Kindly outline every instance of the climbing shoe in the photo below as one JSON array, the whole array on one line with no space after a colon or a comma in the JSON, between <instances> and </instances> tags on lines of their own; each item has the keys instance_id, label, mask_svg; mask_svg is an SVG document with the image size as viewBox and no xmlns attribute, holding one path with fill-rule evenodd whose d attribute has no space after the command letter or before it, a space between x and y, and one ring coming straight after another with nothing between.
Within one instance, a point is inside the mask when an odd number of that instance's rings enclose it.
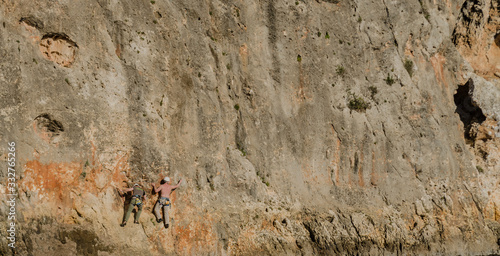
<instances>
[{"instance_id":1,"label":"climbing shoe","mask_svg":"<svg viewBox=\"0 0 500 256\"><path fill-rule=\"evenodd\" d=\"M169 228L169 224L165 224L164 226L165 228Z\"/></svg>"},{"instance_id":2,"label":"climbing shoe","mask_svg":"<svg viewBox=\"0 0 500 256\"><path fill-rule=\"evenodd\" d=\"M139 222L138 221L134 221L135 224L139 224Z\"/></svg>"},{"instance_id":3,"label":"climbing shoe","mask_svg":"<svg viewBox=\"0 0 500 256\"><path fill-rule=\"evenodd\" d=\"M121 227L124 227L126 224L126 222L122 222L124 223L120 224Z\"/></svg>"},{"instance_id":4,"label":"climbing shoe","mask_svg":"<svg viewBox=\"0 0 500 256\"><path fill-rule=\"evenodd\" d=\"M160 223L164 220L162 219L157 219L156 221L158 222L156 223Z\"/></svg>"}]
</instances>

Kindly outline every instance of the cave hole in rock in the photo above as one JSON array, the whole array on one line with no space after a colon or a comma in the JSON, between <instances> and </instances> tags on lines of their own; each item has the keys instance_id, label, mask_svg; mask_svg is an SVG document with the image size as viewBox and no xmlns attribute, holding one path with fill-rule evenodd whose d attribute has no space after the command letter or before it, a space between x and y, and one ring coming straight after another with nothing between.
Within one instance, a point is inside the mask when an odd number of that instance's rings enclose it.
<instances>
[{"instance_id":1,"label":"cave hole in rock","mask_svg":"<svg viewBox=\"0 0 500 256\"><path fill-rule=\"evenodd\" d=\"M38 116L34 119L35 125L35 131L43 138L48 138L50 141L53 138L58 136L64 132L64 128L61 122L57 120L56 120L49 114L45 113Z\"/></svg>"},{"instance_id":2,"label":"cave hole in rock","mask_svg":"<svg viewBox=\"0 0 500 256\"><path fill-rule=\"evenodd\" d=\"M474 84L471 79L463 85L459 86L454 96L454 100L456 107L455 112L459 114L460 119L464 125L464 137L467 144L473 144L476 136L477 131L477 127L486 120L486 116L483 113L481 109L477 106L473 100L472 96L474 92Z\"/></svg>"}]
</instances>

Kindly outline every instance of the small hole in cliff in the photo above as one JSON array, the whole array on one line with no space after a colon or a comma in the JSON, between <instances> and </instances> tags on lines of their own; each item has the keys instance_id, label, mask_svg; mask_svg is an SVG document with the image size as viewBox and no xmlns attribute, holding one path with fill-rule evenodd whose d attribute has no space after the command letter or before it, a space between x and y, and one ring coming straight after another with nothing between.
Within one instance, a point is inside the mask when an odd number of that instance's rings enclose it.
<instances>
[{"instance_id":1,"label":"small hole in cliff","mask_svg":"<svg viewBox=\"0 0 500 256\"><path fill-rule=\"evenodd\" d=\"M65 67L70 67L75 60L76 50L78 47L76 43L69 38L66 34L62 33L48 33L42 37L39 48L41 52L45 58L58 64Z\"/></svg>"},{"instance_id":2,"label":"small hole in cliff","mask_svg":"<svg viewBox=\"0 0 500 256\"><path fill-rule=\"evenodd\" d=\"M476 129L480 124L486 120L486 118L482 111L473 101L472 97L474 90L474 85L472 80L469 80L465 85L459 86L454 96L454 100L457 107L455 112L459 114L460 118L464 125L464 138L468 144L473 144L476 136Z\"/></svg>"},{"instance_id":3,"label":"small hole in cliff","mask_svg":"<svg viewBox=\"0 0 500 256\"><path fill-rule=\"evenodd\" d=\"M496 46L499 47L500 47L500 32L496 34L495 37L494 41Z\"/></svg>"},{"instance_id":4,"label":"small hole in cliff","mask_svg":"<svg viewBox=\"0 0 500 256\"><path fill-rule=\"evenodd\" d=\"M57 143L57 138L64 132L64 128L61 122L54 119L51 115L45 113L38 116L34 119L34 129L37 134L44 140L50 143Z\"/></svg>"}]
</instances>

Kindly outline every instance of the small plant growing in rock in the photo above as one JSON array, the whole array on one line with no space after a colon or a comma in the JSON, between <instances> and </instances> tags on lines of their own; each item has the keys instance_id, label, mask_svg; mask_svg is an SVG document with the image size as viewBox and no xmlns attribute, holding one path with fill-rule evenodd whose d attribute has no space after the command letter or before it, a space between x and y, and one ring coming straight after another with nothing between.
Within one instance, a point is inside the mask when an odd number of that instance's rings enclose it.
<instances>
[{"instance_id":1,"label":"small plant growing in rock","mask_svg":"<svg viewBox=\"0 0 500 256\"><path fill-rule=\"evenodd\" d=\"M240 108L239 104L235 104L234 107L234 109L238 111Z\"/></svg>"},{"instance_id":2,"label":"small plant growing in rock","mask_svg":"<svg viewBox=\"0 0 500 256\"><path fill-rule=\"evenodd\" d=\"M300 54L297 56L297 61L300 62L301 62L302 58Z\"/></svg>"},{"instance_id":3,"label":"small plant growing in rock","mask_svg":"<svg viewBox=\"0 0 500 256\"><path fill-rule=\"evenodd\" d=\"M424 13L424 17L427 21L431 22L429 21L430 17L430 14L427 8L425 7L423 2L421 1L423 0L419 0L420 5L421 5L423 15Z\"/></svg>"},{"instance_id":4,"label":"small plant growing in rock","mask_svg":"<svg viewBox=\"0 0 500 256\"><path fill-rule=\"evenodd\" d=\"M151 2L150 0L151 4L155 4L155 1L152 0Z\"/></svg>"},{"instance_id":5,"label":"small plant growing in rock","mask_svg":"<svg viewBox=\"0 0 500 256\"><path fill-rule=\"evenodd\" d=\"M359 16L357 21L359 22L357 23L361 23L362 21L362 20L361 16Z\"/></svg>"},{"instance_id":6,"label":"small plant growing in rock","mask_svg":"<svg viewBox=\"0 0 500 256\"><path fill-rule=\"evenodd\" d=\"M376 87L372 85L373 86L369 86L368 88L370 92L372 100L374 97L378 92L378 91L377 87Z\"/></svg>"},{"instance_id":7,"label":"small plant growing in rock","mask_svg":"<svg viewBox=\"0 0 500 256\"><path fill-rule=\"evenodd\" d=\"M65 78L65 82L69 85L70 85L70 83L68 78Z\"/></svg>"},{"instance_id":8,"label":"small plant growing in rock","mask_svg":"<svg viewBox=\"0 0 500 256\"><path fill-rule=\"evenodd\" d=\"M411 78L413 74L413 62L409 59L405 59L404 63L404 67L410 76Z\"/></svg>"},{"instance_id":9,"label":"small plant growing in rock","mask_svg":"<svg viewBox=\"0 0 500 256\"><path fill-rule=\"evenodd\" d=\"M325 37L325 39L329 39L330 37L328 33L329 32L326 32Z\"/></svg>"},{"instance_id":10,"label":"small plant growing in rock","mask_svg":"<svg viewBox=\"0 0 500 256\"><path fill-rule=\"evenodd\" d=\"M386 83L390 86L395 83L395 81L393 77L389 74L388 74L385 80Z\"/></svg>"},{"instance_id":11,"label":"small plant growing in rock","mask_svg":"<svg viewBox=\"0 0 500 256\"><path fill-rule=\"evenodd\" d=\"M244 149L240 144L237 144L237 149L241 152L241 156L246 156L247 154L247 153Z\"/></svg>"},{"instance_id":12,"label":"small plant growing in rock","mask_svg":"<svg viewBox=\"0 0 500 256\"><path fill-rule=\"evenodd\" d=\"M341 76L345 74L345 68L343 66L339 65L338 67L337 65L336 71L337 75L340 75Z\"/></svg>"},{"instance_id":13,"label":"small plant growing in rock","mask_svg":"<svg viewBox=\"0 0 500 256\"><path fill-rule=\"evenodd\" d=\"M321 32L317 32L317 36L320 37L321 36Z\"/></svg>"},{"instance_id":14,"label":"small plant growing in rock","mask_svg":"<svg viewBox=\"0 0 500 256\"><path fill-rule=\"evenodd\" d=\"M361 97L359 97L354 94L352 94L348 106L351 110L354 110L359 112L363 112L370 107L369 103L368 103Z\"/></svg>"},{"instance_id":15,"label":"small plant growing in rock","mask_svg":"<svg viewBox=\"0 0 500 256\"><path fill-rule=\"evenodd\" d=\"M297 1L296 0L295 5L299 5L299 2Z\"/></svg>"},{"instance_id":16,"label":"small plant growing in rock","mask_svg":"<svg viewBox=\"0 0 500 256\"><path fill-rule=\"evenodd\" d=\"M477 169L479 173L484 173L484 169L480 166L476 166L476 170Z\"/></svg>"}]
</instances>

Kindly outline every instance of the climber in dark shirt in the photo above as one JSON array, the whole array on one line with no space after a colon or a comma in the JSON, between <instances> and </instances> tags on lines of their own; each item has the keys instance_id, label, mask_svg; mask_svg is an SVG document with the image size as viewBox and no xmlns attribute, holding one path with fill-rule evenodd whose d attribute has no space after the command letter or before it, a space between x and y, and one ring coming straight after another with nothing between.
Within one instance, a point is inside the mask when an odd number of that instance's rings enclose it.
<instances>
[{"instance_id":1,"label":"climber in dark shirt","mask_svg":"<svg viewBox=\"0 0 500 256\"><path fill-rule=\"evenodd\" d=\"M130 203L127 211L124 216L122 224L120 226L124 227L125 226L130 215L134 208L134 206L137 206L138 210L136 213L134 222L135 224L139 224L139 218L142 211L143 202L142 204L142 202L145 198L146 194L144 190L136 183L132 188L128 188L120 191L122 194L128 192L133 191L132 195L132 199Z\"/></svg>"}]
</instances>

